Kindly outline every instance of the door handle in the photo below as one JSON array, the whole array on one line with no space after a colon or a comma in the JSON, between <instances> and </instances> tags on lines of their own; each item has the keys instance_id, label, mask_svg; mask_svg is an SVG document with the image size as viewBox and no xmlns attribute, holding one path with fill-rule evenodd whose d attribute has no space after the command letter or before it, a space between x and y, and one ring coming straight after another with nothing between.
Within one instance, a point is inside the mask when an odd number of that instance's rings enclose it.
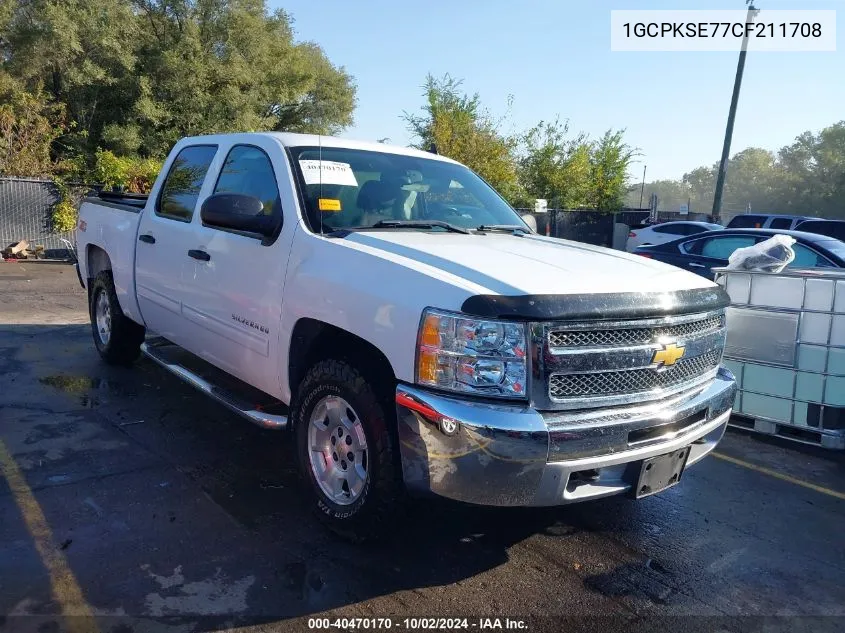
<instances>
[{"instance_id":1,"label":"door handle","mask_svg":"<svg viewBox=\"0 0 845 633\"><path fill-rule=\"evenodd\" d=\"M695 262L690 262L689 265L689 267L694 268L705 268L706 266L702 264Z\"/></svg>"},{"instance_id":2,"label":"door handle","mask_svg":"<svg viewBox=\"0 0 845 633\"><path fill-rule=\"evenodd\" d=\"M154 236L149 234L143 234L138 237L139 241L150 244L155 244L156 240Z\"/></svg>"},{"instance_id":3,"label":"door handle","mask_svg":"<svg viewBox=\"0 0 845 633\"><path fill-rule=\"evenodd\" d=\"M209 261L211 258L209 254L202 250L198 250L192 249L188 251L188 255L193 258L202 261Z\"/></svg>"}]
</instances>

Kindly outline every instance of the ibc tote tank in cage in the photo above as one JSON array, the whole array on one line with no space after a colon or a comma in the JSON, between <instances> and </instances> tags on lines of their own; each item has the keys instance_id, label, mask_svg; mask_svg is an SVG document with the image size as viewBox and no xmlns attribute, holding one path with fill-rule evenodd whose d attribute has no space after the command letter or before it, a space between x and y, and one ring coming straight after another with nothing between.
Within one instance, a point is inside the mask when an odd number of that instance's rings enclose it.
<instances>
[{"instance_id":1,"label":"ibc tote tank in cage","mask_svg":"<svg viewBox=\"0 0 845 633\"><path fill-rule=\"evenodd\" d=\"M735 375L739 389L731 425L835 449L845 449L845 271L825 269L789 269L777 274L762 272L716 268L716 281L725 288L732 300L727 315L727 341L723 362Z\"/></svg>"}]
</instances>

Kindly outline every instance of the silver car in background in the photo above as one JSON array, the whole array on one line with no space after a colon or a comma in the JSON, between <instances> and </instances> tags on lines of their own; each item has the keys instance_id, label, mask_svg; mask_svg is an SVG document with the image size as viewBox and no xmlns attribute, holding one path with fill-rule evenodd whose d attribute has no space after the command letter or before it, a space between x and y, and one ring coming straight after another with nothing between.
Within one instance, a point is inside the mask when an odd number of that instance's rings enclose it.
<instances>
[{"instance_id":1,"label":"silver car in background","mask_svg":"<svg viewBox=\"0 0 845 633\"><path fill-rule=\"evenodd\" d=\"M632 252L639 246L660 244L678 239L683 236L688 236L710 231L724 229L722 225L712 223L696 221L676 221L662 223L630 230L626 245L626 252Z\"/></svg>"}]
</instances>

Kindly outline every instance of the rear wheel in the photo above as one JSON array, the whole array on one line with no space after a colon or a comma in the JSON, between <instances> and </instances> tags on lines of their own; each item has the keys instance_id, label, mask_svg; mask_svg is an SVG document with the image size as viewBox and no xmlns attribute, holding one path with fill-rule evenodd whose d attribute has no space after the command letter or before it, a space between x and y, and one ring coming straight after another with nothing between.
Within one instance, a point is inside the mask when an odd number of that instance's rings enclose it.
<instances>
[{"instance_id":1,"label":"rear wheel","mask_svg":"<svg viewBox=\"0 0 845 633\"><path fill-rule=\"evenodd\" d=\"M397 507L401 498L401 482L396 468L395 447L390 428L395 416L393 406L370 385L362 372L348 362L330 359L317 362L308 372L298 389L292 413L299 464L317 515L330 529L351 540L360 541L373 539L386 531L397 514Z\"/></svg>"},{"instance_id":2,"label":"rear wheel","mask_svg":"<svg viewBox=\"0 0 845 633\"><path fill-rule=\"evenodd\" d=\"M126 317L123 313L116 295L113 279L110 271L101 271L91 286L89 310L93 336L95 345L100 355L108 364L130 365L140 354L140 346L144 339L145 328Z\"/></svg>"}]
</instances>

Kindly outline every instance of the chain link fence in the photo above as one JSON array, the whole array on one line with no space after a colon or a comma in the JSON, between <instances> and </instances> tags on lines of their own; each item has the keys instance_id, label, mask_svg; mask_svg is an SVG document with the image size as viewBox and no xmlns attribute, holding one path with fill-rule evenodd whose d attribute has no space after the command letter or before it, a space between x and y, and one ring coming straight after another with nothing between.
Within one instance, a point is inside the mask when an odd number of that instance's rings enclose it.
<instances>
[{"instance_id":1,"label":"chain link fence","mask_svg":"<svg viewBox=\"0 0 845 633\"><path fill-rule=\"evenodd\" d=\"M58 233L52 230L52 209L60 200L59 192L53 182L48 180L13 178L0 178L0 251L11 244L23 240L28 241L30 250L34 250L38 246L44 246L42 257L50 259L72 259L75 255L63 240L75 245L75 232Z\"/></svg>"}]
</instances>

